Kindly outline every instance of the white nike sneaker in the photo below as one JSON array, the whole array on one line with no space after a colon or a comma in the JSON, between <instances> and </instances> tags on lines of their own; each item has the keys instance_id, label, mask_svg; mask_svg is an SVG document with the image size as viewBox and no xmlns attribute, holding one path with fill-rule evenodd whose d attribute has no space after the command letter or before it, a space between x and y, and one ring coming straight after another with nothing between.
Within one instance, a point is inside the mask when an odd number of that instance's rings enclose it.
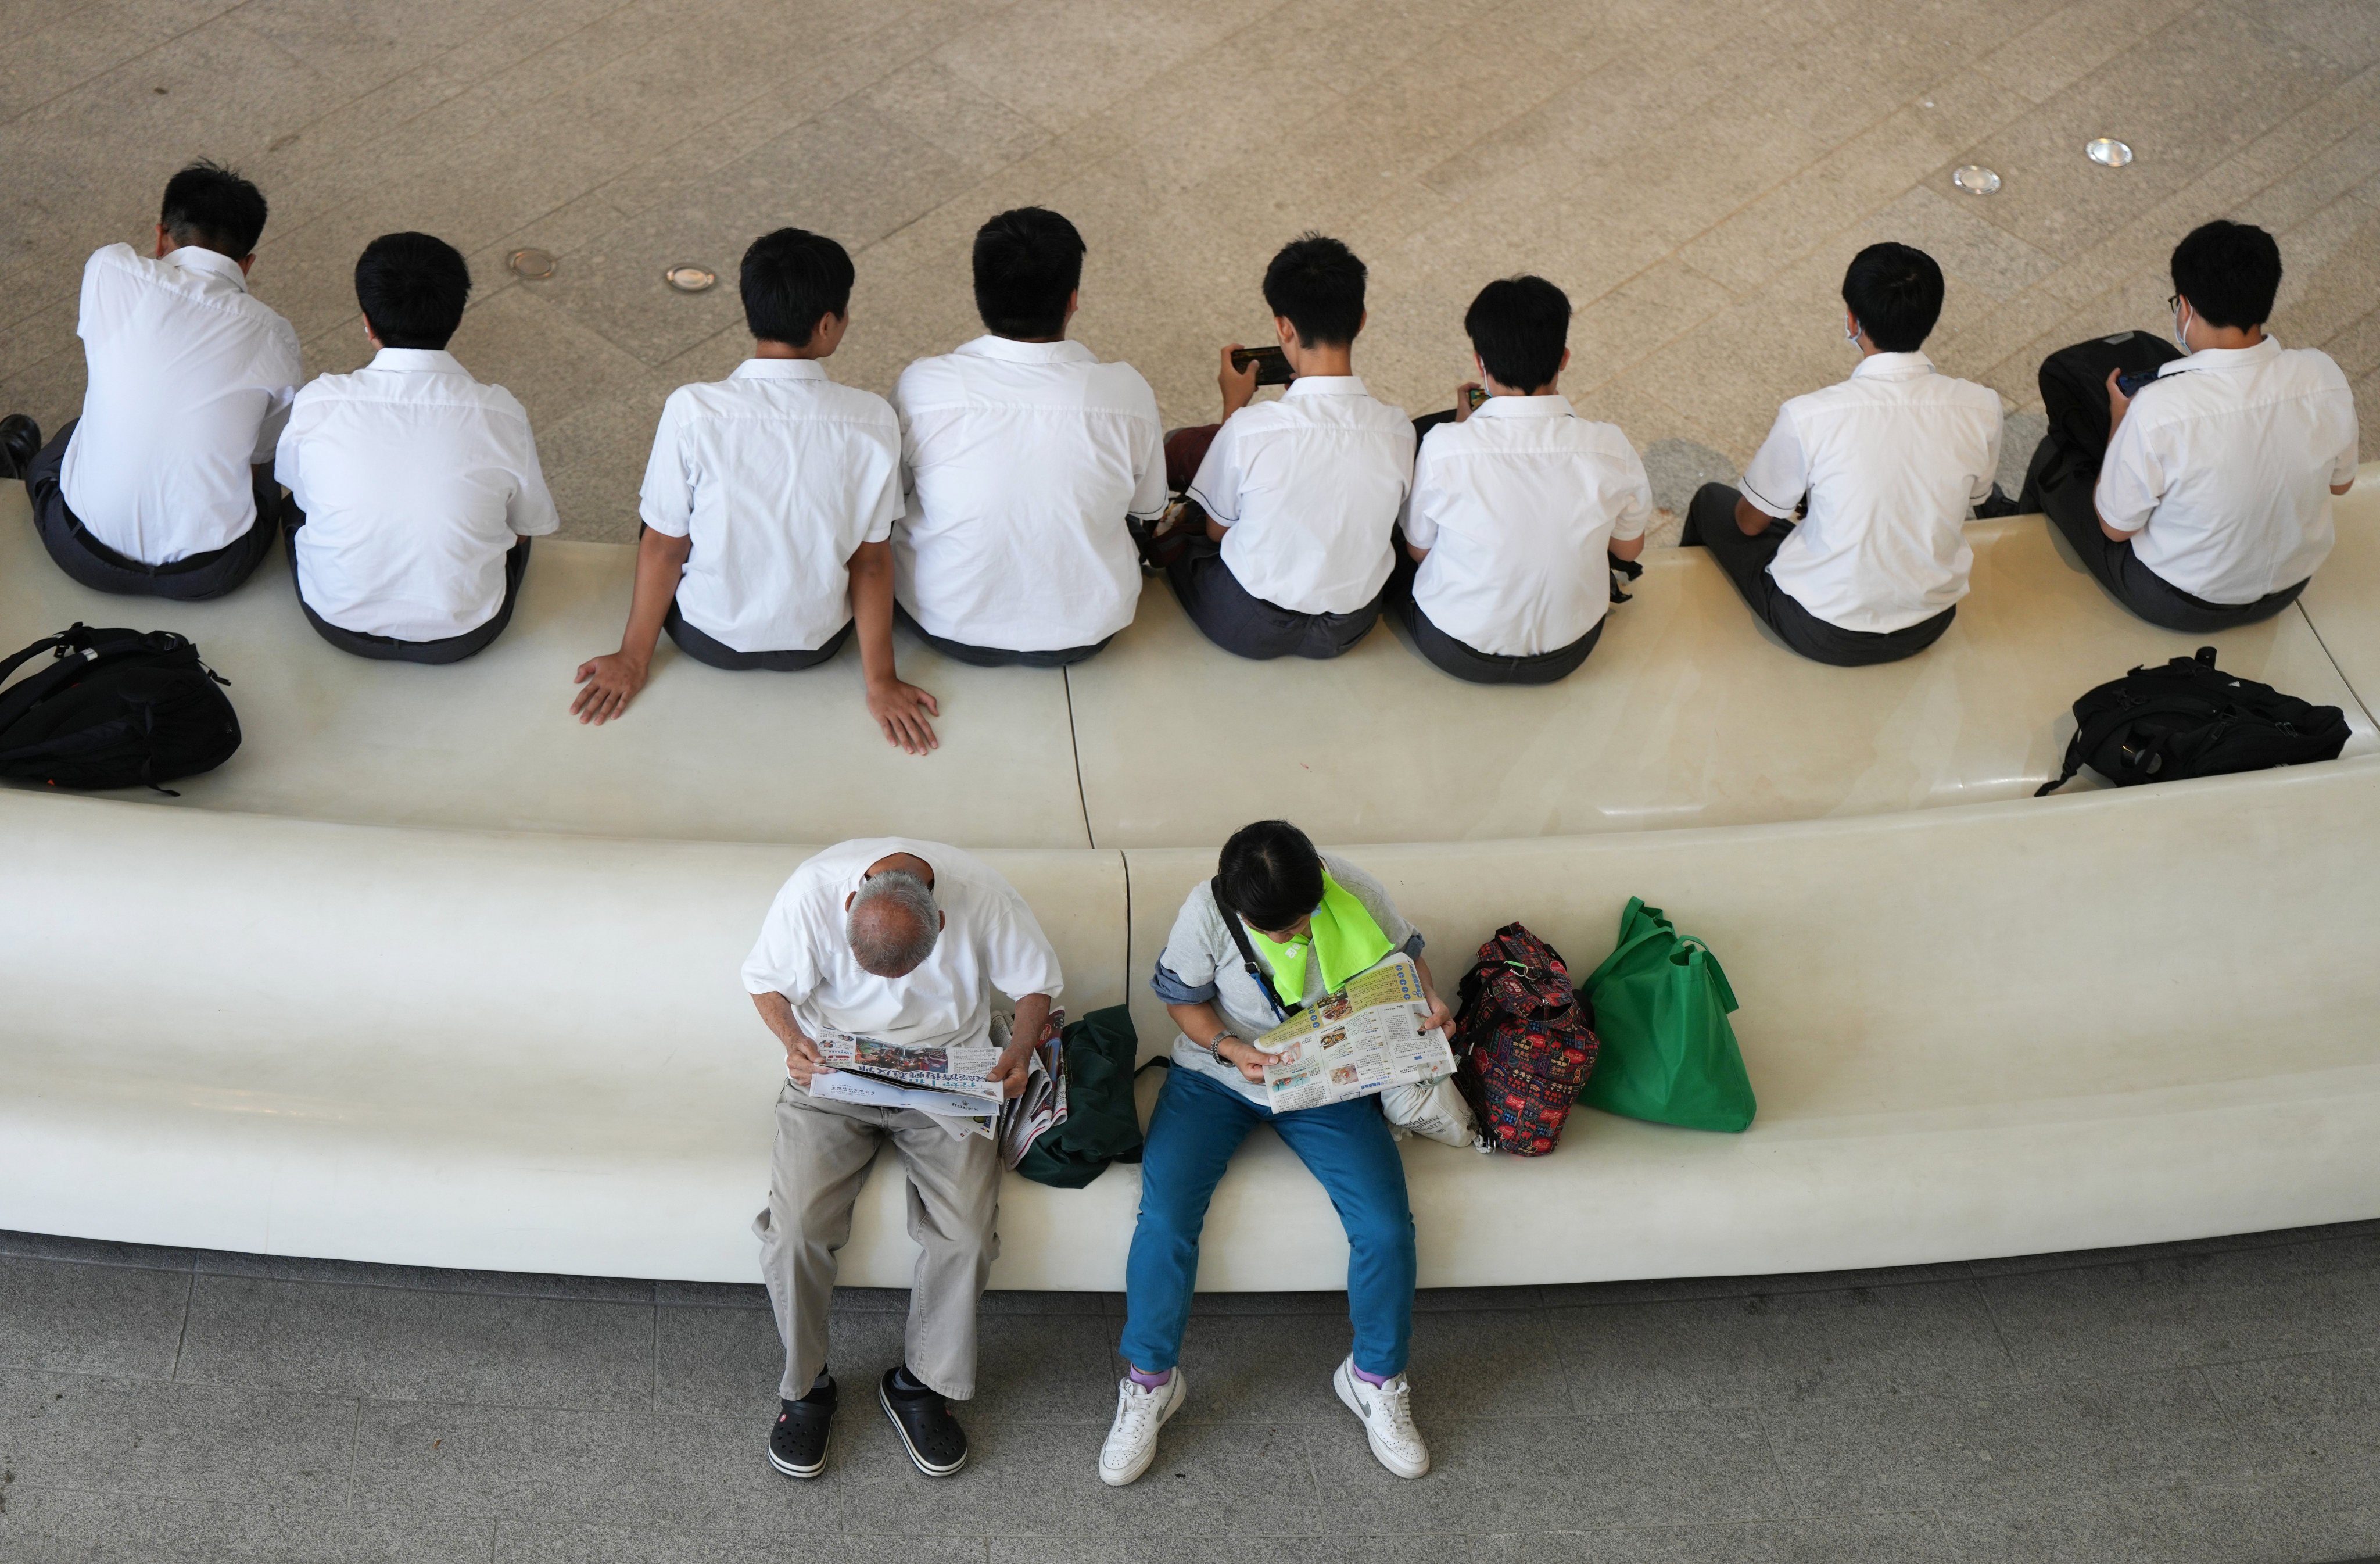
<instances>
[{"instance_id":1,"label":"white nike sneaker","mask_svg":"<svg viewBox=\"0 0 2380 1564\"><path fill-rule=\"evenodd\" d=\"M1341 1400L1364 1423L1371 1451L1383 1467L1399 1477L1413 1479L1426 1475L1431 1467L1428 1450L1412 1419L1410 1385L1402 1372L1377 1387L1355 1375L1351 1355L1335 1371L1332 1384Z\"/></svg>"},{"instance_id":2,"label":"white nike sneaker","mask_svg":"<svg viewBox=\"0 0 2380 1564\"><path fill-rule=\"evenodd\" d=\"M1099 1455L1099 1474L1105 1484L1117 1487L1133 1483L1144 1473L1154 1460L1159 1431L1186 1399L1186 1377L1178 1365L1165 1385L1153 1389L1141 1386L1128 1375L1121 1382L1115 1418Z\"/></svg>"}]
</instances>

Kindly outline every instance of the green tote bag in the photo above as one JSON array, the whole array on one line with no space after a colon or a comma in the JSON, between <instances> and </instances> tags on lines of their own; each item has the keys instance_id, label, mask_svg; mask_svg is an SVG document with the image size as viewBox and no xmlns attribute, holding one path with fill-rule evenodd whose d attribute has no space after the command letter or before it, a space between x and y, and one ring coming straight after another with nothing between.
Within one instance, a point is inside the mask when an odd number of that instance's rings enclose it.
<instances>
[{"instance_id":1,"label":"green tote bag","mask_svg":"<svg viewBox=\"0 0 2380 1564\"><path fill-rule=\"evenodd\" d=\"M1581 987L1590 1000L1602 1049L1578 1101L1616 1115L1689 1128L1738 1132L1749 1127L1756 1104L1728 1015L1738 1004L1717 959L1698 938L1678 935L1660 910L1633 898L1622 915L1618 946Z\"/></svg>"}]
</instances>

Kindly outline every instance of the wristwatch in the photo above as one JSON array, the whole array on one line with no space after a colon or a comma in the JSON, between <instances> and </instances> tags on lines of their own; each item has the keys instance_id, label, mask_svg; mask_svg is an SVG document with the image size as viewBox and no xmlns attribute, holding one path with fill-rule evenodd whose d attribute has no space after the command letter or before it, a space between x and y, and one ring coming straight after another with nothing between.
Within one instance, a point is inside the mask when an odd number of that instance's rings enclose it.
<instances>
[{"instance_id":1,"label":"wristwatch","mask_svg":"<svg viewBox=\"0 0 2380 1564\"><path fill-rule=\"evenodd\" d=\"M1227 1028L1219 1032L1210 1040L1199 1045L1220 1063L1220 1045L1226 1039L1237 1040L1237 1033Z\"/></svg>"}]
</instances>

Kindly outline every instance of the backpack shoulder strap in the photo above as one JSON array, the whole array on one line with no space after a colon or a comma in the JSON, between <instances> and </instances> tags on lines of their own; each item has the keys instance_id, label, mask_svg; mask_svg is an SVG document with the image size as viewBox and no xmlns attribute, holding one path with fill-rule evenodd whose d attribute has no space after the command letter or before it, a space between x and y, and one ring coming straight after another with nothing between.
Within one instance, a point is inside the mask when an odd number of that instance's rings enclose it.
<instances>
[{"instance_id":1,"label":"backpack shoulder strap","mask_svg":"<svg viewBox=\"0 0 2380 1564\"><path fill-rule=\"evenodd\" d=\"M75 631L84 628L78 624L72 630L41 640L0 662L0 683L4 683L23 665L43 652L71 645L75 639Z\"/></svg>"},{"instance_id":2,"label":"backpack shoulder strap","mask_svg":"<svg viewBox=\"0 0 2380 1564\"><path fill-rule=\"evenodd\" d=\"M1257 983L1278 1015L1284 1019L1302 1010L1302 1003L1285 1005L1267 972L1257 960L1243 929L1238 916L1225 897L1219 875L1210 880L1210 891L1247 974Z\"/></svg>"}]
</instances>

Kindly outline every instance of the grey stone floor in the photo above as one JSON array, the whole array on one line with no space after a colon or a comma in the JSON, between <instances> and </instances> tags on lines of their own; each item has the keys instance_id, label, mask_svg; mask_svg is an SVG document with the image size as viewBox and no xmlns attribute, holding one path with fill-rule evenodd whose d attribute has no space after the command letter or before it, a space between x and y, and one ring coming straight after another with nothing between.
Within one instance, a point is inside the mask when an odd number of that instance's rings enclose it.
<instances>
[{"instance_id":1,"label":"grey stone floor","mask_svg":"<svg viewBox=\"0 0 2380 1564\"><path fill-rule=\"evenodd\" d=\"M992 1294L986 1301L984 1387L967 1416L977 1459L957 1480L918 1478L866 1400L845 1410L826 1478L789 1484L764 1463L778 1348L758 1288L445 1273L0 1235L0 1560L908 1560L1024 1564L1155 1560L1675 1561L2042 1560L2307 1564L2380 1553L2380 1222L2143 1249L1868 1273L1425 1293L1412 1371L1439 1470L1417 1484L1383 1474L1325 1383L1345 1343L1340 1295L1206 1297L1184 1359L1195 1395L1137 1486L1108 1491L1092 1472L1117 1374L1118 1300L1097 1295ZM862 1384L898 1356L904 1294L852 1291L840 1299L832 1350L846 1383Z\"/></svg>"},{"instance_id":2,"label":"grey stone floor","mask_svg":"<svg viewBox=\"0 0 2380 1564\"><path fill-rule=\"evenodd\" d=\"M1079 336L1148 373L1172 422L1212 417L1216 347L1266 328L1256 286L1268 253L1307 226L1344 236L1373 265L1372 310L1357 366L1381 395L1415 409L1444 405L1468 367L1459 317L1482 281L1522 269L1555 278L1580 306L1566 391L1629 433L1673 502L1694 473L1730 475L1757 444L1780 399L1847 373L1836 291L1846 257L1877 237L1919 243L1945 263L1951 297L1931 349L1947 370L1996 386L2015 414L2037 413L2034 368L2051 348L2126 326L2162 327L2166 258L2180 232L2214 214L2261 222L2278 233L2289 269L2275 328L2287 344L2326 348L2357 385L2368 454L2380 454L2380 5L2371 0L0 0L0 404L55 424L79 405L83 362L73 331L79 265L98 243L145 239L170 168L209 154L250 171L273 202L252 284L298 326L310 370L346 370L366 355L349 277L362 242L397 227L438 232L467 252L482 285L455 350L528 405L568 536L626 539L658 407L675 385L723 374L746 350L733 288L674 296L659 275L681 259L731 270L753 234L794 222L842 238L858 262L854 325L834 373L880 392L908 360L974 336L966 243L983 216L1030 201L1068 212L1090 243ZM551 281L512 282L503 257L529 245L562 257ZM2101 133L2129 140L2139 160L2119 172L2086 163L2082 143ZM1959 194L1949 171L1975 160L2004 176L1997 196Z\"/></svg>"}]
</instances>

